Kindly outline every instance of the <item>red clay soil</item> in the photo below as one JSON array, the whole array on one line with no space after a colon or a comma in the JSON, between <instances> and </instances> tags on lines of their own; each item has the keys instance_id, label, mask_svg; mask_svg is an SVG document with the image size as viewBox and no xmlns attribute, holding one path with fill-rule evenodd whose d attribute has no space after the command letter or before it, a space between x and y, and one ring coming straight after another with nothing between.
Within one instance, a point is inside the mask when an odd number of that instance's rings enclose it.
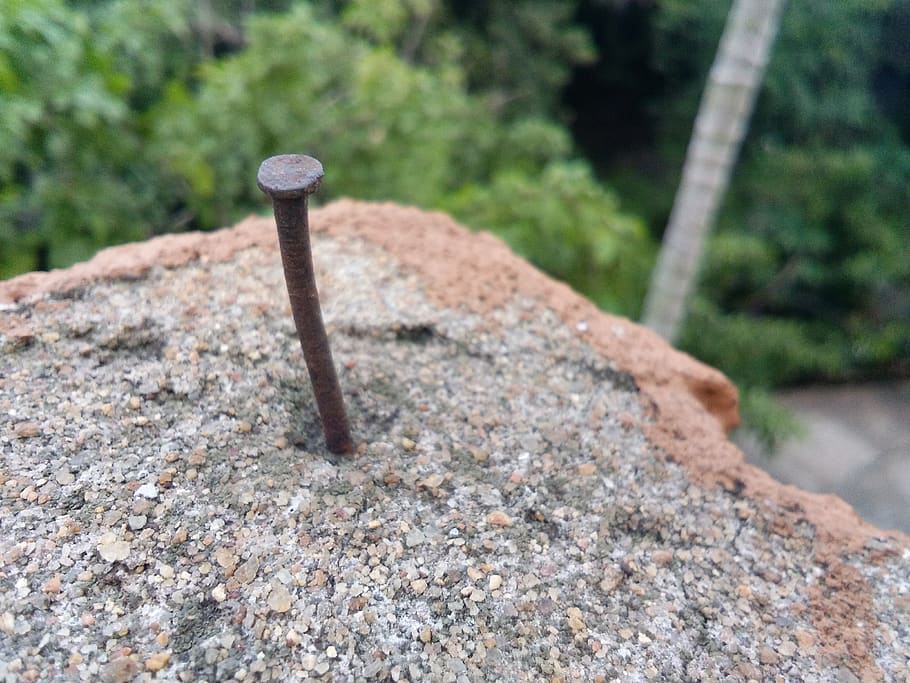
<instances>
[{"instance_id":1,"label":"red clay soil","mask_svg":"<svg viewBox=\"0 0 910 683\"><path fill-rule=\"evenodd\" d=\"M636 380L645 409L654 419L644 428L649 439L685 468L691 480L705 487L721 486L778 511L773 527L776 533L790 536L798 523L810 523L816 531L816 559L827 571L811 592L810 610L818 631L818 647L834 661L844 662L863 679L881 678L871 656L875 618L870 594L861 573L843 560L852 553L861 553L872 538L888 538L910 548L910 537L895 531L883 531L860 519L850 506L835 496L814 494L777 482L763 471L745 463L743 455L725 436L739 422L737 390L723 374L670 347L655 333L624 318L605 313L564 284L555 281L514 255L502 241L486 233L472 233L446 215L393 205L342 200L311 212L310 227L336 235L356 235L380 246L423 280L426 295L441 305L482 313L495 308L515 295L533 298L552 309L593 347ZM272 219L251 217L233 228L207 234L195 233L158 237L147 242L106 249L87 262L65 270L28 274L0 283L0 302L14 302L37 294L70 290L100 279L138 277L156 265L175 267L196 259L223 261L250 245L276 249L276 235ZM0 332L28 336L28 322L12 314L0 318Z\"/></svg>"}]
</instances>

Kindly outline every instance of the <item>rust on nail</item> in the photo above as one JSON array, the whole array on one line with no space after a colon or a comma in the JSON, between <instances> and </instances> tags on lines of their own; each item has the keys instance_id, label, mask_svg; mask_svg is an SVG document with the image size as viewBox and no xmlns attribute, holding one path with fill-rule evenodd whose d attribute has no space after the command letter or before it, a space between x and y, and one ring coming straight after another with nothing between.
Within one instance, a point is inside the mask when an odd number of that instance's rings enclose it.
<instances>
[{"instance_id":1,"label":"rust on nail","mask_svg":"<svg viewBox=\"0 0 910 683\"><path fill-rule=\"evenodd\" d=\"M320 188L324 168L319 161L309 156L288 154L271 157L262 162L257 175L258 187L272 199L284 272L293 316L316 400L328 449L334 453L352 453L354 448L343 399L322 317L315 280L308 225L307 196Z\"/></svg>"}]
</instances>

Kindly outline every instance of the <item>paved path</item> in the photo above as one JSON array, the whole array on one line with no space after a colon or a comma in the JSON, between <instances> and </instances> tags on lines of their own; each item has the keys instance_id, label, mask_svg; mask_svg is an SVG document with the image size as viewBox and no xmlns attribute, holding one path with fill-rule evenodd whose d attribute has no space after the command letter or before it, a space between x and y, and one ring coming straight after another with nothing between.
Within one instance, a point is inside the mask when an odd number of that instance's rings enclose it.
<instances>
[{"instance_id":1,"label":"paved path","mask_svg":"<svg viewBox=\"0 0 910 683\"><path fill-rule=\"evenodd\" d=\"M805 437L788 441L776 455L769 457L761 452L748 437L737 439L746 452L748 461L764 468L780 480L811 491L835 493L854 506L863 517L883 528L897 528L910 533L910 379L892 382L832 387L812 387L782 393L778 398L795 412L808 428Z\"/></svg>"}]
</instances>

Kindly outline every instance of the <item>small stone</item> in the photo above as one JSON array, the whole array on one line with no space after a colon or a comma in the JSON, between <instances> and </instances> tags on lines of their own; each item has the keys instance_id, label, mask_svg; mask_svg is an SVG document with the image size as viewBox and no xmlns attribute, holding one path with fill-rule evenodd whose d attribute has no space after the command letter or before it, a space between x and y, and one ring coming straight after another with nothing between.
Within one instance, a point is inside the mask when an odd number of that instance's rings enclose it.
<instances>
[{"instance_id":1,"label":"small stone","mask_svg":"<svg viewBox=\"0 0 910 683\"><path fill-rule=\"evenodd\" d=\"M39 426L33 422L18 423L14 429L15 436L18 438L30 438L38 436L40 432Z\"/></svg>"},{"instance_id":2,"label":"small stone","mask_svg":"<svg viewBox=\"0 0 910 683\"><path fill-rule=\"evenodd\" d=\"M141 406L141 400L136 396L130 398L128 402L129 406L132 410L138 410Z\"/></svg>"},{"instance_id":3,"label":"small stone","mask_svg":"<svg viewBox=\"0 0 910 683\"><path fill-rule=\"evenodd\" d=\"M205 464L206 460L206 456L203 450L196 450L189 455L187 459L188 464L197 467Z\"/></svg>"},{"instance_id":4,"label":"small stone","mask_svg":"<svg viewBox=\"0 0 910 683\"><path fill-rule=\"evenodd\" d=\"M411 588L416 594L420 595L424 593L428 588L428 584L426 580L422 579L417 579L411 582Z\"/></svg>"},{"instance_id":5,"label":"small stone","mask_svg":"<svg viewBox=\"0 0 910 683\"><path fill-rule=\"evenodd\" d=\"M88 612L84 612L80 617L80 622L85 626L92 626L95 622L95 618L93 614Z\"/></svg>"},{"instance_id":6,"label":"small stone","mask_svg":"<svg viewBox=\"0 0 910 683\"><path fill-rule=\"evenodd\" d=\"M285 642L288 647L295 647L299 645L302 641L302 636L292 629L286 633L285 638Z\"/></svg>"},{"instance_id":7,"label":"small stone","mask_svg":"<svg viewBox=\"0 0 910 683\"><path fill-rule=\"evenodd\" d=\"M259 571L260 563L258 556L252 556L238 567L234 573L233 578L243 584L250 583L255 577Z\"/></svg>"},{"instance_id":8,"label":"small stone","mask_svg":"<svg viewBox=\"0 0 910 683\"><path fill-rule=\"evenodd\" d=\"M410 451L414 450L416 447L416 442L406 437L401 439L401 444L404 449Z\"/></svg>"},{"instance_id":9,"label":"small stone","mask_svg":"<svg viewBox=\"0 0 910 683\"><path fill-rule=\"evenodd\" d=\"M586 625L582 618L582 613L580 609L576 607L571 607L566 610L567 616L567 623L570 629L574 632L578 632L586 629Z\"/></svg>"},{"instance_id":10,"label":"small stone","mask_svg":"<svg viewBox=\"0 0 910 683\"><path fill-rule=\"evenodd\" d=\"M216 561L222 568L226 569L234 567L236 563L236 558L231 549L224 547L220 547L213 552Z\"/></svg>"},{"instance_id":11,"label":"small stone","mask_svg":"<svg viewBox=\"0 0 910 683\"><path fill-rule=\"evenodd\" d=\"M272 589L268 597L268 604L270 608L276 612L283 613L288 611L291 607L292 597L287 588L279 582L272 583Z\"/></svg>"},{"instance_id":12,"label":"small stone","mask_svg":"<svg viewBox=\"0 0 910 683\"><path fill-rule=\"evenodd\" d=\"M167 632L162 631L155 637L155 641L159 646L164 647L168 646L169 640L169 636Z\"/></svg>"},{"instance_id":13,"label":"small stone","mask_svg":"<svg viewBox=\"0 0 910 683\"><path fill-rule=\"evenodd\" d=\"M123 656L109 662L102 670L101 674L102 680L108 683L126 683L133 680L139 672L139 666L137 662L128 656Z\"/></svg>"},{"instance_id":14,"label":"small stone","mask_svg":"<svg viewBox=\"0 0 910 683\"><path fill-rule=\"evenodd\" d=\"M223 602L227 596L226 589L224 584L218 584L212 589L211 594L213 598L218 602Z\"/></svg>"},{"instance_id":15,"label":"small stone","mask_svg":"<svg viewBox=\"0 0 910 683\"><path fill-rule=\"evenodd\" d=\"M120 540L112 533L106 533L99 539L99 543L96 548L98 552L104 560L110 563L126 560L129 555L131 547L129 542Z\"/></svg>"},{"instance_id":16,"label":"small stone","mask_svg":"<svg viewBox=\"0 0 910 683\"><path fill-rule=\"evenodd\" d=\"M597 473L597 466L593 463L585 463L577 466L577 471L580 476L591 476Z\"/></svg>"},{"instance_id":17,"label":"small stone","mask_svg":"<svg viewBox=\"0 0 910 683\"><path fill-rule=\"evenodd\" d=\"M777 649L778 654L787 657L792 657L796 652L797 648L795 642L788 640L784 640L781 644Z\"/></svg>"},{"instance_id":18,"label":"small stone","mask_svg":"<svg viewBox=\"0 0 910 683\"><path fill-rule=\"evenodd\" d=\"M143 515L132 515L128 517L128 525L131 530L136 531L140 530L144 528L147 522L147 516Z\"/></svg>"},{"instance_id":19,"label":"small stone","mask_svg":"<svg viewBox=\"0 0 910 683\"><path fill-rule=\"evenodd\" d=\"M150 499L155 499L158 495L158 489L154 483L146 483L137 488L134 494L134 497L142 497Z\"/></svg>"},{"instance_id":20,"label":"small stone","mask_svg":"<svg viewBox=\"0 0 910 683\"><path fill-rule=\"evenodd\" d=\"M659 566L664 566L668 564L672 561L673 555L672 551L662 550L656 550L651 554L651 558L654 563Z\"/></svg>"},{"instance_id":21,"label":"small stone","mask_svg":"<svg viewBox=\"0 0 910 683\"><path fill-rule=\"evenodd\" d=\"M71 666L77 666L83 662L83 658L82 654L78 652L73 652L70 656L67 663Z\"/></svg>"},{"instance_id":22,"label":"small stone","mask_svg":"<svg viewBox=\"0 0 910 683\"><path fill-rule=\"evenodd\" d=\"M497 574L493 574L489 576L488 582L488 586L491 591L498 590L502 585L503 580L501 576Z\"/></svg>"},{"instance_id":23,"label":"small stone","mask_svg":"<svg viewBox=\"0 0 910 683\"><path fill-rule=\"evenodd\" d=\"M628 628L622 628L618 630L618 634L623 640L627 640L631 639L634 634L632 630Z\"/></svg>"},{"instance_id":24,"label":"small stone","mask_svg":"<svg viewBox=\"0 0 910 683\"><path fill-rule=\"evenodd\" d=\"M311 653L304 656L301 660L301 664L304 670L309 671L314 670L317 664L318 659L316 655Z\"/></svg>"},{"instance_id":25,"label":"small stone","mask_svg":"<svg viewBox=\"0 0 910 683\"><path fill-rule=\"evenodd\" d=\"M325 674L329 671L330 667L329 663L325 661L317 662L315 669L316 673L320 675L320 676Z\"/></svg>"},{"instance_id":26,"label":"small stone","mask_svg":"<svg viewBox=\"0 0 910 683\"><path fill-rule=\"evenodd\" d=\"M187 539L187 532L185 528L179 528L174 534L171 540L171 544L176 545L185 542Z\"/></svg>"},{"instance_id":27,"label":"small stone","mask_svg":"<svg viewBox=\"0 0 910 683\"><path fill-rule=\"evenodd\" d=\"M159 567L159 573L162 578L166 579L171 579L175 576L175 571L173 567L166 564L164 564Z\"/></svg>"},{"instance_id":28,"label":"small stone","mask_svg":"<svg viewBox=\"0 0 910 683\"><path fill-rule=\"evenodd\" d=\"M567 623L569 627L573 632L577 632L582 631L586 629L586 625L583 620L573 616L567 618Z\"/></svg>"},{"instance_id":29,"label":"small stone","mask_svg":"<svg viewBox=\"0 0 910 683\"><path fill-rule=\"evenodd\" d=\"M331 659L335 659L338 655L337 650L334 646L329 645L325 651L326 656Z\"/></svg>"},{"instance_id":30,"label":"small stone","mask_svg":"<svg viewBox=\"0 0 910 683\"><path fill-rule=\"evenodd\" d=\"M423 533L416 529L412 529L408 534L406 538L406 545L409 547L414 547L422 544L425 539Z\"/></svg>"},{"instance_id":31,"label":"small stone","mask_svg":"<svg viewBox=\"0 0 910 683\"><path fill-rule=\"evenodd\" d=\"M485 600L486 596L485 592L482 590L474 588L467 598L473 602L481 602Z\"/></svg>"},{"instance_id":32,"label":"small stone","mask_svg":"<svg viewBox=\"0 0 910 683\"><path fill-rule=\"evenodd\" d=\"M252 429L252 424L246 421L241 421L237 423L236 428L238 432L243 433L249 433Z\"/></svg>"},{"instance_id":33,"label":"small stone","mask_svg":"<svg viewBox=\"0 0 910 683\"><path fill-rule=\"evenodd\" d=\"M488 514L486 518L487 523L494 526L507 527L512 526L512 520L509 515L502 511L495 511Z\"/></svg>"},{"instance_id":34,"label":"small stone","mask_svg":"<svg viewBox=\"0 0 910 683\"><path fill-rule=\"evenodd\" d=\"M763 646L759 652L759 660L764 665L776 665L779 661L779 656L773 649L767 646Z\"/></svg>"},{"instance_id":35,"label":"small stone","mask_svg":"<svg viewBox=\"0 0 910 683\"><path fill-rule=\"evenodd\" d=\"M808 648L814 645L815 641L813 634L804 629L797 629L795 636L799 647L804 648Z\"/></svg>"},{"instance_id":36,"label":"small stone","mask_svg":"<svg viewBox=\"0 0 910 683\"><path fill-rule=\"evenodd\" d=\"M155 672L159 671L169 664L170 654L166 652L161 652L153 655L145 660L145 668L150 671Z\"/></svg>"},{"instance_id":37,"label":"small stone","mask_svg":"<svg viewBox=\"0 0 910 683\"><path fill-rule=\"evenodd\" d=\"M423 627L420 632L419 637L421 641L425 644L431 642L432 638L432 630L428 627Z\"/></svg>"},{"instance_id":38,"label":"small stone","mask_svg":"<svg viewBox=\"0 0 910 683\"><path fill-rule=\"evenodd\" d=\"M42 589L44 593L51 594L59 594L61 590L61 574L56 574L45 583Z\"/></svg>"},{"instance_id":39,"label":"small stone","mask_svg":"<svg viewBox=\"0 0 910 683\"><path fill-rule=\"evenodd\" d=\"M13 634L15 627L15 616L7 610L0 615L0 631L9 635Z\"/></svg>"},{"instance_id":40,"label":"small stone","mask_svg":"<svg viewBox=\"0 0 910 683\"><path fill-rule=\"evenodd\" d=\"M71 484L75 481L75 477L73 473L67 468L62 468L55 473L55 479L59 485L67 485Z\"/></svg>"}]
</instances>

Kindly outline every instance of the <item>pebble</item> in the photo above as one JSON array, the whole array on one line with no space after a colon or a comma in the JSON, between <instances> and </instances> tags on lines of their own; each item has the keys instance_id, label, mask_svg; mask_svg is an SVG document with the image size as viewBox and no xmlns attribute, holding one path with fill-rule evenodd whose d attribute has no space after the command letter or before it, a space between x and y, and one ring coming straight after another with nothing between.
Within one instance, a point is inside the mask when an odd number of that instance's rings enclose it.
<instances>
[{"instance_id":1,"label":"pebble","mask_svg":"<svg viewBox=\"0 0 910 683\"><path fill-rule=\"evenodd\" d=\"M152 483L146 483L137 488L134 494L137 497L142 497L150 499L154 499L158 497L159 493L157 486Z\"/></svg>"},{"instance_id":2,"label":"pebble","mask_svg":"<svg viewBox=\"0 0 910 683\"><path fill-rule=\"evenodd\" d=\"M139 672L139 664L134 660L127 656L123 656L111 661L103 667L101 674L102 680L106 683L127 683L135 678Z\"/></svg>"},{"instance_id":3,"label":"pebble","mask_svg":"<svg viewBox=\"0 0 910 683\"><path fill-rule=\"evenodd\" d=\"M170 653L165 652L162 652L154 654L145 660L145 668L150 671L155 672L159 671L167 665L170 659Z\"/></svg>"},{"instance_id":4,"label":"pebble","mask_svg":"<svg viewBox=\"0 0 910 683\"><path fill-rule=\"evenodd\" d=\"M771 648L767 646L761 646L759 653L759 661L765 665L774 665L778 663L779 657L777 653Z\"/></svg>"},{"instance_id":5,"label":"pebble","mask_svg":"<svg viewBox=\"0 0 910 683\"><path fill-rule=\"evenodd\" d=\"M72 484L75 480L75 475L67 468L62 468L55 473L55 479L58 484L63 485L67 485Z\"/></svg>"},{"instance_id":6,"label":"pebble","mask_svg":"<svg viewBox=\"0 0 910 683\"><path fill-rule=\"evenodd\" d=\"M222 547L216 549L213 554L216 561L221 567L227 569L235 566L236 562L236 559L234 554L230 548Z\"/></svg>"},{"instance_id":7,"label":"pebble","mask_svg":"<svg viewBox=\"0 0 910 683\"><path fill-rule=\"evenodd\" d=\"M487 515L486 520L491 525L501 527L510 527L513 523L511 517L503 511L493 511Z\"/></svg>"},{"instance_id":8,"label":"pebble","mask_svg":"<svg viewBox=\"0 0 910 683\"><path fill-rule=\"evenodd\" d=\"M286 587L279 582L273 582L271 591L268 597L268 604L270 608L276 612L282 613L286 612L290 609L292 601L292 596Z\"/></svg>"},{"instance_id":9,"label":"pebble","mask_svg":"<svg viewBox=\"0 0 910 683\"><path fill-rule=\"evenodd\" d=\"M126 541L120 540L112 533L105 533L100 539L96 548L100 556L106 561L110 563L126 560L129 556L131 548L131 544Z\"/></svg>"},{"instance_id":10,"label":"pebble","mask_svg":"<svg viewBox=\"0 0 910 683\"><path fill-rule=\"evenodd\" d=\"M488 586L491 591L497 590L501 588L503 581L502 577L497 574L490 574L488 581Z\"/></svg>"},{"instance_id":11,"label":"pebble","mask_svg":"<svg viewBox=\"0 0 910 683\"><path fill-rule=\"evenodd\" d=\"M132 530L137 531L142 529L146 526L147 520L147 516L143 515L132 515L128 517L128 525Z\"/></svg>"},{"instance_id":12,"label":"pebble","mask_svg":"<svg viewBox=\"0 0 910 683\"><path fill-rule=\"evenodd\" d=\"M238 567L237 568L232 577L242 584L249 584L256 576L260 567L260 559L256 556L252 556Z\"/></svg>"},{"instance_id":13,"label":"pebble","mask_svg":"<svg viewBox=\"0 0 910 683\"><path fill-rule=\"evenodd\" d=\"M33 422L26 422L15 425L14 431L17 438L30 438L38 436L40 432L39 426Z\"/></svg>"}]
</instances>

